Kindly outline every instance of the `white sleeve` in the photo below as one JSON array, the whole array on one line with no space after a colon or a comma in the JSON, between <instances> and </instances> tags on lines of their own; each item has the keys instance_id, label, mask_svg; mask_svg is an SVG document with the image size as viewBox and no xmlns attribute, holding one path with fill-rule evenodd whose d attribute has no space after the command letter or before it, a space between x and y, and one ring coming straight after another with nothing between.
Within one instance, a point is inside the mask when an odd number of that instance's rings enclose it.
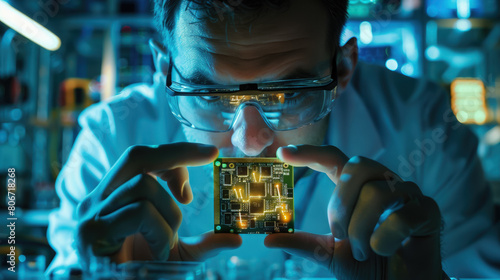
<instances>
[{"instance_id":1,"label":"white sleeve","mask_svg":"<svg viewBox=\"0 0 500 280\"><path fill-rule=\"evenodd\" d=\"M445 93L439 92L434 100L426 104L423 113L427 121L423 126L431 129L426 129L425 137L420 142L423 151L428 153L421 173L422 189L423 193L433 198L439 205L444 222L442 237L443 268L447 274L453 277L500 277L500 223L495 221L494 208L490 187L485 177L477 152L478 141L475 135L465 126L458 122L450 108L449 101Z\"/></svg>"},{"instance_id":2,"label":"white sleeve","mask_svg":"<svg viewBox=\"0 0 500 280\"><path fill-rule=\"evenodd\" d=\"M54 210L49 216L48 239L50 244L56 252L56 255L46 272L48 276L52 271L56 274L70 267L80 268L74 241L74 233L76 226L76 208L79 202L98 185L100 181L117 157L114 148L114 126L111 112L106 104L100 104L91 107L82 113L79 119L79 123L82 129L77 138L71 152L68 160L61 171L56 181L56 190L60 200L60 207Z\"/></svg>"}]
</instances>

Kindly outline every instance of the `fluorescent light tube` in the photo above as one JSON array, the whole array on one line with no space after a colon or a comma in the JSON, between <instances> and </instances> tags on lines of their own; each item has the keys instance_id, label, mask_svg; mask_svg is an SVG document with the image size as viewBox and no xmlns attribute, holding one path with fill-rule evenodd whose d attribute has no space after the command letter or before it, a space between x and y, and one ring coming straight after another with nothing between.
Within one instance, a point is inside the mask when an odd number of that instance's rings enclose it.
<instances>
[{"instance_id":1,"label":"fluorescent light tube","mask_svg":"<svg viewBox=\"0 0 500 280\"><path fill-rule=\"evenodd\" d=\"M1 21L14 30L29 39L35 43L48 50L53 51L59 49L61 42L59 38L53 33L38 23L19 11L3 0L0 0L0 21Z\"/></svg>"}]
</instances>

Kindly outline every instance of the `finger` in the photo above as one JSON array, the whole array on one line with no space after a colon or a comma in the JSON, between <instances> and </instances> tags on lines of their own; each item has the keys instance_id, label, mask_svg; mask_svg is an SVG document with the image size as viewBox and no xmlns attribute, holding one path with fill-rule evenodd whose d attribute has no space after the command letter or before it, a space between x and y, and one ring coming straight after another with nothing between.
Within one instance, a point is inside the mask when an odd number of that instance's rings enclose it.
<instances>
[{"instance_id":1,"label":"finger","mask_svg":"<svg viewBox=\"0 0 500 280\"><path fill-rule=\"evenodd\" d=\"M386 180L389 188L393 189L395 184L402 180L390 170L378 162L363 157L357 156L352 158L345 164L339 181L332 194L328 207L328 216L330 225L332 232L336 238L343 239L347 237L348 226L362 187L366 183L370 181Z\"/></svg>"},{"instance_id":2,"label":"finger","mask_svg":"<svg viewBox=\"0 0 500 280\"><path fill-rule=\"evenodd\" d=\"M412 200L405 204L405 206L391 214L375 231L371 237L370 242L371 248L378 254L384 256L392 256L402 245L403 241L410 238L410 243L412 238L427 237L439 237L441 221L439 209L437 205L431 198L425 197L414 197Z\"/></svg>"},{"instance_id":3,"label":"finger","mask_svg":"<svg viewBox=\"0 0 500 280\"><path fill-rule=\"evenodd\" d=\"M278 248L282 249L290 254L313 260L331 269L335 247L335 240L331 234L325 235L320 235L297 231L294 234L280 233L268 235L264 241L265 246L271 248Z\"/></svg>"},{"instance_id":4,"label":"finger","mask_svg":"<svg viewBox=\"0 0 500 280\"><path fill-rule=\"evenodd\" d=\"M217 147L193 143L175 143L157 146L132 146L121 156L98 186L99 191L106 197L122 184L139 174L151 172L157 172L174 169L180 167L205 165L215 160L218 155L218 151ZM179 192L177 189L173 192Z\"/></svg>"},{"instance_id":5,"label":"finger","mask_svg":"<svg viewBox=\"0 0 500 280\"><path fill-rule=\"evenodd\" d=\"M200 261L214 256L223 250L235 249L241 246L242 242L241 236L236 234L231 234L219 233L215 234L211 231L199 236L182 238L179 241L178 246L179 260L186 261Z\"/></svg>"},{"instance_id":6,"label":"finger","mask_svg":"<svg viewBox=\"0 0 500 280\"><path fill-rule=\"evenodd\" d=\"M162 217L176 234L181 224L182 220L182 213L180 209L173 199L163 187L153 178L147 174L141 174L133 178L114 191L111 195L106 198L102 204L103 208L97 213L97 217L101 217L109 214L129 204L142 200L149 201L155 207Z\"/></svg>"},{"instance_id":7,"label":"finger","mask_svg":"<svg viewBox=\"0 0 500 280\"><path fill-rule=\"evenodd\" d=\"M126 237L137 233L141 233L148 243L154 258L158 260L167 260L170 249L174 244L174 233L170 226L164 221L160 214L152 204L146 201L139 201L128 205L112 213L97 219L87 220L80 225L78 231L78 239L80 242L80 247L85 253L100 256L112 255L118 251Z\"/></svg>"},{"instance_id":8,"label":"finger","mask_svg":"<svg viewBox=\"0 0 500 280\"><path fill-rule=\"evenodd\" d=\"M169 170L153 172L152 173L159 177L164 181L166 181L168 186L176 200L183 204L187 204L191 202L193 198L192 190L189 183L189 176L188 171L186 167L180 167Z\"/></svg>"},{"instance_id":9,"label":"finger","mask_svg":"<svg viewBox=\"0 0 500 280\"><path fill-rule=\"evenodd\" d=\"M359 261L363 261L367 259L371 253L370 242L370 238L373 233L376 226L384 212L399 207L409 200L413 196L420 195L420 192L414 190L417 186L410 182L399 183L392 191L389 187L386 181L373 181L364 184L361 190L348 226L348 234L351 245L352 252L355 259Z\"/></svg>"},{"instance_id":10,"label":"finger","mask_svg":"<svg viewBox=\"0 0 500 280\"><path fill-rule=\"evenodd\" d=\"M277 151L277 157L286 162L294 166L306 166L314 170L325 173L329 176L331 180L337 183L344 166L348 160L347 156L337 148L333 146L322 146L300 145L298 146L294 146L280 147Z\"/></svg>"}]
</instances>

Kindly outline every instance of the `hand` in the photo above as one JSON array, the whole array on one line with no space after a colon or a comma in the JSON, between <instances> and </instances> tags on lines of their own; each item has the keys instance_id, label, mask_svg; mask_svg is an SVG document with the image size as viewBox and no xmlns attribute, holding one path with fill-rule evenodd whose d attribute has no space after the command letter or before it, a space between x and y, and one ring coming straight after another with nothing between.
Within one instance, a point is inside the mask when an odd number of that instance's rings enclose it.
<instances>
[{"instance_id":1,"label":"hand","mask_svg":"<svg viewBox=\"0 0 500 280\"><path fill-rule=\"evenodd\" d=\"M201 260L217 253L219 249L240 247L242 241L240 235L228 234L214 234L210 232L196 238L182 239L178 238L177 232L181 224L182 216L180 209L174 199L186 205L192 201L193 195L189 182L187 166L198 166L210 163L219 155L216 147L190 143L176 143L158 146L134 146L125 151L99 184L78 206L77 248L87 267L91 256L110 256L114 262L119 263L132 260L161 260L194 261ZM166 181L173 197L155 180L153 176L157 176Z\"/></svg>"},{"instance_id":2,"label":"hand","mask_svg":"<svg viewBox=\"0 0 500 280\"><path fill-rule=\"evenodd\" d=\"M290 253L313 259L328 267L340 279L441 279L440 237L441 219L439 208L432 199L423 195L418 186L411 182L406 182L394 173L379 163L363 157L354 157L350 159L338 149L332 146L295 146L279 148L276 155L284 161L294 166L306 166L317 171L325 173L336 185L328 206L328 218L332 234L324 235L317 235L304 232L297 232L293 234L272 234L265 238L266 247L281 248Z\"/></svg>"}]
</instances>

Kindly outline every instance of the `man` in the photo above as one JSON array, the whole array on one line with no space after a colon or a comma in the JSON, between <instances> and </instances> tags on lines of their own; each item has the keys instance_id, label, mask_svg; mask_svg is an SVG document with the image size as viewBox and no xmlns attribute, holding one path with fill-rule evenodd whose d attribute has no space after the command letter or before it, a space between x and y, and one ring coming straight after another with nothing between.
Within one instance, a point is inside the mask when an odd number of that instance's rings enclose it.
<instances>
[{"instance_id":1,"label":"man","mask_svg":"<svg viewBox=\"0 0 500 280\"><path fill-rule=\"evenodd\" d=\"M340 279L443 279L442 269L456 276L499 275L499 225L493 226L493 207L476 153L477 139L450 114L445 94L429 84L385 72L376 67L363 65L356 70L358 52L356 38L338 48L340 34L346 18L347 1L217 1L157 1L156 11L164 43L151 41L157 72L155 86L139 85L125 89L120 95L85 112L80 119L82 129L71 155L57 182L62 207L51 216L49 233L50 241L58 253L50 269L82 263L85 268L93 256L109 256L117 263L133 260L206 260L218 253L222 260L236 254L241 260L258 259L260 263L282 262L287 256L280 250L312 260L326 267ZM277 157L297 167L295 192L297 233L263 236L243 236L213 233L213 190L209 164L219 155ZM228 101L228 96L236 96L236 104ZM268 89L261 96L255 89Z\"/></svg>"}]
</instances>

